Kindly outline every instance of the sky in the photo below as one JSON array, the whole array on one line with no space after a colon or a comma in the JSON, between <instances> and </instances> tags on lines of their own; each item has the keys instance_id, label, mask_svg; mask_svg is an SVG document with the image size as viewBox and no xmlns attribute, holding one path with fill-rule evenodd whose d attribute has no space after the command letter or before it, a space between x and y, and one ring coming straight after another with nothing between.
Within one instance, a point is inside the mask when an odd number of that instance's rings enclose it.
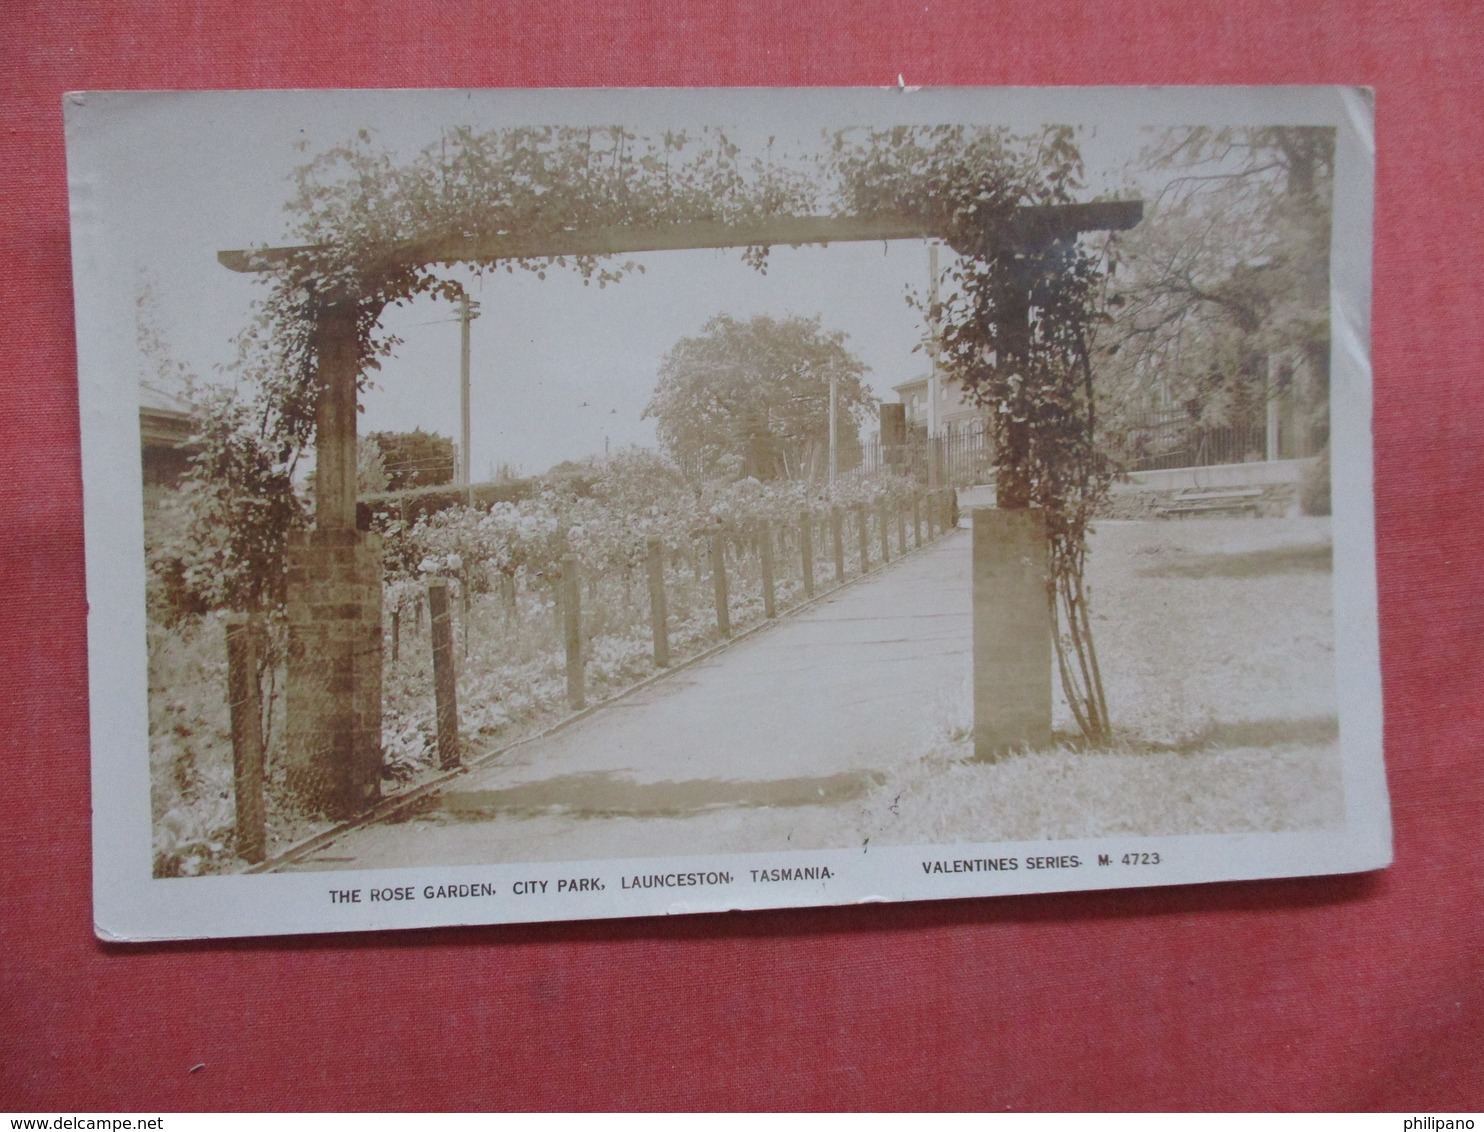
<instances>
[{"instance_id":1,"label":"sky","mask_svg":"<svg viewBox=\"0 0 1484 1132\"><path fill-rule=\"evenodd\" d=\"M723 312L741 320L757 315L820 317L823 328L844 330L847 347L870 367L868 378L877 397L896 399L890 387L927 371L924 354L912 352L925 334L921 319L905 300L909 286L925 289L928 275L925 244L893 244L774 250L766 276L743 264L738 251L669 252L636 257L646 270L600 290L567 273L491 275L470 283L481 310L471 330L471 403L472 465L476 479L499 462L510 462L523 472L540 472L555 462L632 444L654 445L654 420L641 418L655 388L660 362L679 339L700 333L708 320ZM378 388L365 399L367 428L421 427L458 435L459 329L450 305L425 300L388 318L387 325L405 341L396 360L378 376Z\"/></svg>"},{"instance_id":2,"label":"sky","mask_svg":"<svg viewBox=\"0 0 1484 1132\"><path fill-rule=\"evenodd\" d=\"M152 314L174 358L207 380L220 380L263 281L220 267L217 250L286 243L291 171L309 158L369 128L379 143L408 158L453 124L483 129L538 123L622 124L640 133L720 124L747 150L774 136L794 152L818 144L822 129L961 120L1029 129L1054 121L1083 123L1079 139L1089 171L1085 197L1117 191L1145 138L1137 124L1179 120L1189 112L1152 92L1121 94L1123 108L1083 91L812 91L462 92L221 92L68 96L91 101L86 114L69 114L69 166L75 224L96 225L77 270L107 273L120 371L143 372L133 333L136 293L146 282L156 297ZM654 444L653 421L641 419L666 352L717 314L820 317L823 329L844 331L848 348L868 367L867 384L883 400L895 400L892 386L926 374L923 319L907 298L928 288L928 250L921 240L773 250L765 275L743 264L739 251L666 252L634 257L646 269L606 288L584 286L574 272L490 274L469 284L482 309L471 334L471 466L477 481L504 465L527 475L613 447ZM404 341L362 400L362 431L426 429L457 438L459 431L459 329L451 303L425 299L388 311L383 324Z\"/></svg>"},{"instance_id":3,"label":"sky","mask_svg":"<svg viewBox=\"0 0 1484 1132\"><path fill-rule=\"evenodd\" d=\"M466 280L482 309L471 330L471 466L477 480L504 464L529 474L618 445L654 444L654 421L641 418L655 385L661 360L680 338L696 334L719 312L743 319L756 315L820 317L824 329L845 331L848 348L869 367L868 379L878 397L895 399L890 386L926 373L924 356L913 351L925 334L922 320L906 301L909 289L925 290L928 276L926 244L915 242L773 250L765 275L744 264L739 250L669 252L631 257L644 269L606 287L584 286L575 272L473 274L455 270L447 273ZM138 252L135 279L146 279L157 299L155 316L175 358L208 380L233 357L232 339L249 318L248 304L263 288L215 263L216 250L285 242L290 171L313 154L352 135L359 120L238 120L230 146L220 143L221 115L187 114L173 124L170 150L194 155L181 176L159 178L149 191L130 194L130 226ZM422 429L459 436L459 328L452 303L422 297L409 306L388 309L382 323L404 341L362 400L362 431ZM377 139L393 145L405 134L408 154L438 135L436 123L412 129L385 122Z\"/></svg>"}]
</instances>

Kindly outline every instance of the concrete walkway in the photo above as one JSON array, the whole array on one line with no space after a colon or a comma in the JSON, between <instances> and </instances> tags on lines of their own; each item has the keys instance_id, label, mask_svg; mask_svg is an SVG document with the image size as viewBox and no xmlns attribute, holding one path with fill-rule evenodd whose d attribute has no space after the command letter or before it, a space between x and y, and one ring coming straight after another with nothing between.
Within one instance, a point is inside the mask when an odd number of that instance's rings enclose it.
<instances>
[{"instance_id":1,"label":"concrete walkway","mask_svg":"<svg viewBox=\"0 0 1484 1132\"><path fill-rule=\"evenodd\" d=\"M408 815L351 832L299 863L294 869L363 868L585 857L615 852L592 828L614 822L647 827L641 840L648 852L694 852L713 845L703 830L722 812L842 804L864 795L888 768L920 753L931 739L936 704L961 685L971 645L969 531L959 530L719 653L597 711L592 716L455 780ZM718 849L745 848L749 839L732 822ZM653 843L659 826L670 826L674 835Z\"/></svg>"}]
</instances>

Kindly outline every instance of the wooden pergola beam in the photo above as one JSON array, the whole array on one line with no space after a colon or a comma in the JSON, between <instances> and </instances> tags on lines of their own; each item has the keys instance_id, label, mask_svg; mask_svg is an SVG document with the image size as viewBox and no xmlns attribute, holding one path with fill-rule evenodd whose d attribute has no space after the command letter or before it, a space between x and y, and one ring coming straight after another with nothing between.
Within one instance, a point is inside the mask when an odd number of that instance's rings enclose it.
<instances>
[{"instance_id":1,"label":"wooden pergola beam","mask_svg":"<svg viewBox=\"0 0 1484 1132\"><path fill-rule=\"evenodd\" d=\"M487 262L505 259L541 259L559 256L603 256L649 252L747 247L822 245L837 243L942 238L944 233L921 219L903 216L868 217L792 216L739 223L696 221L654 227L609 226L535 235L509 232L471 237L461 235L424 239L388 248L379 265L385 269L441 263ZM1130 229L1141 220L1143 204L1139 200L1048 206L1028 206L1017 209L1010 220L990 235L1019 251L1087 231ZM219 263L235 272L268 272L324 248L308 246L228 250L218 252Z\"/></svg>"},{"instance_id":2,"label":"wooden pergola beam","mask_svg":"<svg viewBox=\"0 0 1484 1132\"><path fill-rule=\"evenodd\" d=\"M295 537L288 555L289 658L285 716L291 755L290 780L309 806L339 818L362 810L377 797L380 782L382 693L382 569L379 537L356 530L356 434L359 321L380 297L342 293L322 296L315 310L314 347L317 368L315 530ZM430 264L633 254L645 252L943 238L947 234L914 217L792 216L742 223L701 221L652 227L604 226L541 234L510 232L475 237L459 234L389 246L376 260L360 265L362 277L370 280ZM1081 232L1130 228L1143 216L1140 201L1018 208L1007 220L969 235L973 245L955 249L972 257L997 248L1028 252ZM268 272L330 250L321 246L218 251L219 262L235 272Z\"/></svg>"},{"instance_id":3,"label":"wooden pergola beam","mask_svg":"<svg viewBox=\"0 0 1484 1132\"><path fill-rule=\"evenodd\" d=\"M1016 209L1009 224L990 234L1005 241L1016 250L1029 250L1058 239L1070 238L1081 233L1096 231L1119 231L1133 228L1141 221L1144 207L1141 200L1109 201L1047 206L1027 206Z\"/></svg>"}]
</instances>

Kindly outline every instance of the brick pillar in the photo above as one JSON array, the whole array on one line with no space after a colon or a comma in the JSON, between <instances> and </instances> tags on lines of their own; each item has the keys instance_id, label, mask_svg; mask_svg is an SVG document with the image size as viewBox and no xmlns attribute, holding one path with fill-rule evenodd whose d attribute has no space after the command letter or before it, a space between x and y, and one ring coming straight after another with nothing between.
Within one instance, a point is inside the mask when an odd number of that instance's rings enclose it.
<instances>
[{"instance_id":1,"label":"brick pillar","mask_svg":"<svg viewBox=\"0 0 1484 1132\"><path fill-rule=\"evenodd\" d=\"M356 425L357 409L357 380L360 372L356 331L359 307L347 303L324 308L321 312L315 330L319 386L316 404L315 526L320 529L356 527L357 453Z\"/></svg>"},{"instance_id":2,"label":"brick pillar","mask_svg":"<svg viewBox=\"0 0 1484 1132\"><path fill-rule=\"evenodd\" d=\"M1047 587L1048 569L1047 544L1042 511L977 508L972 511L972 565L974 741L976 759L990 761L1019 748L1040 749L1050 745L1052 710L1052 631Z\"/></svg>"},{"instance_id":3,"label":"brick pillar","mask_svg":"<svg viewBox=\"0 0 1484 1132\"><path fill-rule=\"evenodd\" d=\"M382 631L382 539L376 534L338 527L300 532L291 537L287 552L288 661L286 687L286 757L289 788L307 810L338 819L353 816L378 799L381 767Z\"/></svg>"}]
</instances>

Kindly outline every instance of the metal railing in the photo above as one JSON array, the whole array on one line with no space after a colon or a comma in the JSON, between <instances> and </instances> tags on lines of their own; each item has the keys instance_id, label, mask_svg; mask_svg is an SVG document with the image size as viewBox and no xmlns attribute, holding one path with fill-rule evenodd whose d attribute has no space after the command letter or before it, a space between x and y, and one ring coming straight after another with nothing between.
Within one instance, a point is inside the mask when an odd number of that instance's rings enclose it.
<instances>
[{"instance_id":1,"label":"metal railing","mask_svg":"<svg viewBox=\"0 0 1484 1132\"><path fill-rule=\"evenodd\" d=\"M1317 448L1303 429L1280 427L1281 443L1270 446L1267 426L1261 423L1244 423L1210 426L1193 421L1183 413L1149 415L1128 425L1113 439L1111 455L1130 472L1236 464L1263 461L1274 455L1291 458L1313 455Z\"/></svg>"},{"instance_id":2,"label":"metal railing","mask_svg":"<svg viewBox=\"0 0 1484 1132\"><path fill-rule=\"evenodd\" d=\"M885 445L875 440L863 445L861 462L855 467L840 473L840 478L865 477L888 471L911 477L925 485L966 487L993 480L995 464L992 445L988 433L971 431L949 436L941 436L932 440L920 436L900 445Z\"/></svg>"}]
</instances>

